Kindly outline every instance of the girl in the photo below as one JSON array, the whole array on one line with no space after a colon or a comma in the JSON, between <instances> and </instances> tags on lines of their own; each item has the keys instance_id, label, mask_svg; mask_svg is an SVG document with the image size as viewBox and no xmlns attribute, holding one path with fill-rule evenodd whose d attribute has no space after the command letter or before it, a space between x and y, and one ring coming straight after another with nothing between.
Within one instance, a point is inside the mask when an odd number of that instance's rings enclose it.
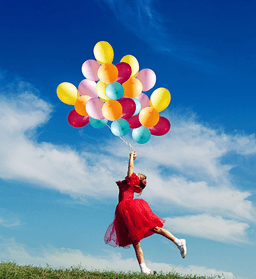
<instances>
[{"instance_id":1,"label":"girl","mask_svg":"<svg viewBox=\"0 0 256 279\"><path fill-rule=\"evenodd\" d=\"M167 230L163 228L164 221L156 215L153 212L147 202L142 199L134 199L134 192L141 193L146 186L146 176L142 174L137 174L133 173L133 162L136 158L136 153L135 151L130 154L127 177L122 181L116 182L119 188L119 202L116 208L114 221L108 228L104 237L105 243L115 247L117 246L127 248L132 244L135 250L135 253L142 273L150 274L151 270L146 265L144 260L143 253L140 243L141 239L149 236L155 233L159 234L170 240L179 248L182 258L185 258L187 251L185 239L178 239Z\"/></svg>"}]
</instances>

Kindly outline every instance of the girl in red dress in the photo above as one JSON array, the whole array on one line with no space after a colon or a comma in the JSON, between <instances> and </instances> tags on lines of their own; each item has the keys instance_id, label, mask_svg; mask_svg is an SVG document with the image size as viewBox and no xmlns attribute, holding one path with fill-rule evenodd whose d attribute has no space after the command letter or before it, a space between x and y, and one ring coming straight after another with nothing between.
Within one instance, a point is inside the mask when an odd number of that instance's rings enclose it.
<instances>
[{"instance_id":1,"label":"girl in red dress","mask_svg":"<svg viewBox=\"0 0 256 279\"><path fill-rule=\"evenodd\" d=\"M136 153L135 151L130 154L127 177L122 181L116 182L119 188L119 202L116 208L114 221L108 228L104 237L105 243L115 247L117 246L127 248L132 244L135 250L136 256L141 269L141 273L150 274L151 270L146 265L144 260L143 253L140 243L142 239L156 233L161 235L170 240L179 248L182 258L185 258L187 251L185 239L178 239L167 230L163 228L164 222L161 218L154 214L147 202L142 199L134 199L134 192L141 193L146 186L146 176L142 174L137 174L133 173L133 162L136 158Z\"/></svg>"}]
</instances>

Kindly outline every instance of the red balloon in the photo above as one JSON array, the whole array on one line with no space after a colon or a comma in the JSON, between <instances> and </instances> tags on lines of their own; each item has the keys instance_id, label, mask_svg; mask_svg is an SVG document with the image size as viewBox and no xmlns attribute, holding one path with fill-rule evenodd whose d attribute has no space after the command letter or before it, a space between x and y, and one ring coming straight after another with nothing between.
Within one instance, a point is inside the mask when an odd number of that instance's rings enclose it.
<instances>
[{"instance_id":1,"label":"red balloon","mask_svg":"<svg viewBox=\"0 0 256 279\"><path fill-rule=\"evenodd\" d=\"M160 116L158 123L153 127L149 128L150 131L152 135L157 136L161 136L165 134L170 130L171 126L171 125L168 119L164 117Z\"/></svg>"},{"instance_id":2,"label":"red balloon","mask_svg":"<svg viewBox=\"0 0 256 279\"><path fill-rule=\"evenodd\" d=\"M139 114L138 114L134 116L133 116L128 119L127 120L130 126L130 128L137 128L141 126L142 126L142 125L139 120Z\"/></svg>"},{"instance_id":3,"label":"red balloon","mask_svg":"<svg viewBox=\"0 0 256 279\"><path fill-rule=\"evenodd\" d=\"M122 98L124 99L120 99L119 102L122 106L122 113L121 118L126 119L130 118L134 113L136 109L136 104L132 99L128 98Z\"/></svg>"},{"instance_id":4,"label":"red balloon","mask_svg":"<svg viewBox=\"0 0 256 279\"><path fill-rule=\"evenodd\" d=\"M71 111L68 116L68 121L70 125L76 128L78 128L86 126L89 122L89 116L83 116L79 114L75 111L75 109Z\"/></svg>"},{"instance_id":5,"label":"red balloon","mask_svg":"<svg viewBox=\"0 0 256 279\"><path fill-rule=\"evenodd\" d=\"M118 79L117 77L116 82L120 83L121 84L128 80L130 77L132 71L131 67L128 63L122 62L121 62L116 65L116 66L118 70Z\"/></svg>"}]
</instances>

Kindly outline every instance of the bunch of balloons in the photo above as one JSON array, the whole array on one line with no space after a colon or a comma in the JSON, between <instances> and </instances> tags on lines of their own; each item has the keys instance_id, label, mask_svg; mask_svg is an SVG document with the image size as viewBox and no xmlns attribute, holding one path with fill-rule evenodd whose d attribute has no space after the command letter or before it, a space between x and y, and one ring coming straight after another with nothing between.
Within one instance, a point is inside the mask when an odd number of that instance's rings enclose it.
<instances>
[{"instance_id":1,"label":"bunch of balloons","mask_svg":"<svg viewBox=\"0 0 256 279\"><path fill-rule=\"evenodd\" d=\"M57 88L57 94L60 100L66 104L75 106L68 116L68 121L71 126L79 128L89 124L95 128L101 128L107 125L108 121L112 121L110 128L114 135L120 137L125 136L132 128L132 138L138 143L143 144L149 141L151 135L158 136L166 134L170 129L171 125L168 119L159 115L160 112L167 108L170 102L171 98L170 92L164 88L158 88L151 94L150 98L141 91L148 91L153 88L156 82L156 76L153 70L149 69L143 69L139 71L139 64L136 58L131 55L125 55L117 65L112 64L114 56L114 52L112 47L107 41L100 41L94 47L93 51L96 60L89 59L82 64L82 72L85 78L79 84L78 89L72 84L68 82L61 83Z\"/></svg>"}]
</instances>

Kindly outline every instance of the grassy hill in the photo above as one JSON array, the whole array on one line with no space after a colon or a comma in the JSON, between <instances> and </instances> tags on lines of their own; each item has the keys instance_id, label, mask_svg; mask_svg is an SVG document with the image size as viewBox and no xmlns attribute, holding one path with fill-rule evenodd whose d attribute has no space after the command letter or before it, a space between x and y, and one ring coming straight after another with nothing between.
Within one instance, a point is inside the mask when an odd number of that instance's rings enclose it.
<instances>
[{"instance_id":1,"label":"grassy hill","mask_svg":"<svg viewBox=\"0 0 256 279\"><path fill-rule=\"evenodd\" d=\"M218 276L210 277L191 275L182 275L175 273L171 273L165 274L161 273L157 273L150 275L144 275L140 273L120 273L108 271L87 271L80 268L74 267L67 269L53 269L48 264L46 268L30 266L20 266L13 262L0 262L0 279L57 279L72 279L76 278L85 279L132 279L141 279L145 278L150 279L205 279L226 279L222 276Z\"/></svg>"}]
</instances>

